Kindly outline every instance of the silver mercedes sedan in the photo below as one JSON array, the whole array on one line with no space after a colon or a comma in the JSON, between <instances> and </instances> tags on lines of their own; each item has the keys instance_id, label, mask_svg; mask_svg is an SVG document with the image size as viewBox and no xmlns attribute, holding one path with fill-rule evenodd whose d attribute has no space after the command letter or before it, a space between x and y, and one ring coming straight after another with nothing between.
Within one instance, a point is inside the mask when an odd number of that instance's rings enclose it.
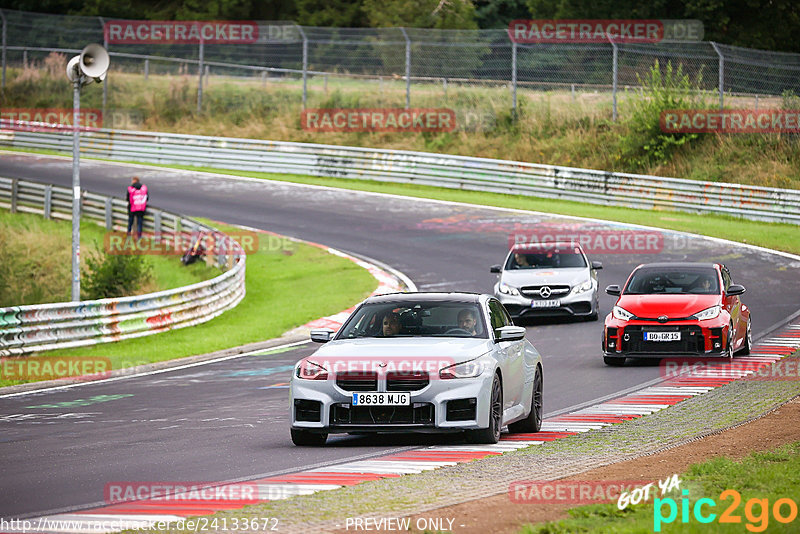
<instances>
[{"instance_id":1,"label":"silver mercedes sedan","mask_svg":"<svg viewBox=\"0 0 800 534\"><path fill-rule=\"evenodd\" d=\"M598 261L589 261L579 243L552 243L518 244L511 248L503 265L491 266L490 271L499 275L494 288L494 294L511 314L515 318L554 317L580 317L587 320L598 320L598 285L597 270L602 269L602 263Z\"/></svg>"},{"instance_id":2,"label":"silver mercedes sedan","mask_svg":"<svg viewBox=\"0 0 800 534\"><path fill-rule=\"evenodd\" d=\"M498 300L488 295L465 293L400 293L371 297L358 306L337 333L327 330L312 330L311 339L325 345L296 364L290 384L291 408L291 437L295 445L322 446L330 433L438 432L460 433L471 443L497 443L504 425L511 432L539 432L542 420L542 358L532 344L525 339L525 328L514 326L509 315Z\"/></svg>"}]
</instances>

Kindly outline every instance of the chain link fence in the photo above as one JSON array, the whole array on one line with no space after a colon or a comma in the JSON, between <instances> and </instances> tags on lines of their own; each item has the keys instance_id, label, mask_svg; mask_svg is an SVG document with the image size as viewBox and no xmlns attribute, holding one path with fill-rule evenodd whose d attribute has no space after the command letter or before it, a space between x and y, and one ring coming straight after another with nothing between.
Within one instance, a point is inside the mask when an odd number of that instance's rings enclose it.
<instances>
[{"instance_id":1,"label":"chain link fence","mask_svg":"<svg viewBox=\"0 0 800 534\"><path fill-rule=\"evenodd\" d=\"M112 75L103 88L103 117L109 102L109 87L116 73L140 76L147 82L152 76L177 75L195 78L198 113L212 104L203 102L204 90L212 83L234 80L281 93L282 105L304 108L343 107L452 108L463 128L477 127L489 120L516 112L523 99L554 98L575 102L580 98L593 103L594 107L617 118L618 100L637 90L656 62L664 69L668 63L681 68L699 88L717 95L720 103L751 107L768 106L782 95L800 93L800 54L769 52L705 42L674 41L651 44L592 43L514 44L506 30L443 30L408 28L335 28L303 27L287 21L258 21L258 39L248 44L116 44L105 41L103 18L54 15L2 10L2 84L5 88L8 68L25 68L53 53L74 54L91 41L105 44L112 58Z\"/></svg>"}]
</instances>

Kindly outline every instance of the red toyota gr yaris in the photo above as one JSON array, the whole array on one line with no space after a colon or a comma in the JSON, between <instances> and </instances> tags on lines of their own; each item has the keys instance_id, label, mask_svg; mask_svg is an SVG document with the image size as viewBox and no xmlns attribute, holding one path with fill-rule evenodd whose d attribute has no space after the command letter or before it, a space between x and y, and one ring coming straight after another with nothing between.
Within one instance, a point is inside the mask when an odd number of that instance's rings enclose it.
<instances>
[{"instance_id":1,"label":"red toyota gr yaris","mask_svg":"<svg viewBox=\"0 0 800 534\"><path fill-rule=\"evenodd\" d=\"M606 293L619 297L611 313L606 317L602 343L605 364L620 367L627 357L647 358L671 356L721 356L732 358L735 352L749 353L752 341L751 336L750 310L739 298L746 291L742 285L733 284L728 270L723 264L707 263L652 263L638 266L631 274L622 290L616 284L606 287Z\"/></svg>"}]
</instances>

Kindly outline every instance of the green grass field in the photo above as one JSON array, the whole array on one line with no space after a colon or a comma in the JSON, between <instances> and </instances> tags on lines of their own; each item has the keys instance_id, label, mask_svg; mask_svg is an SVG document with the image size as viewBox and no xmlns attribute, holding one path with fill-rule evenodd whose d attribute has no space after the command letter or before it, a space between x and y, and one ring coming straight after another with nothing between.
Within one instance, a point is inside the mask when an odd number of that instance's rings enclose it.
<instances>
[{"instance_id":1,"label":"green grass field","mask_svg":"<svg viewBox=\"0 0 800 534\"><path fill-rule=\"evenodd\" d=\"M0 209L0 307L69 301L71 297L71 222L46 219L40 215L24 213L11 214L8 210ZM186 267L182 266L177 256L151 256L144 256L145 261L152 269L152 278L143 284L135 294L141 294L189 285L217 276L222 272L201 262ZM81 225L81 241L82 259L103 249L106 229L94 223L84 221Z\"/></svg>"},{"instance_id":2,"label":"green grass field","mask_svg":"<svg viewBox=\"0 0 800 534\"><path fill-rule=\"evenodd\" d=\"M338 312L359 302L377 287L377 282L368 272L347 259L332 255L318 247L295 243L290 246L275 247L275 238L261 233L259 250L247 257L246 296L235 308L206 323L196 326L118 342L66 350L47 351L42 357L84 356L91 357L107 357L111 360L112 370L210 352L276 337L290 329L322 316ZM0 387L22 382L0 379ZM232 231L230 227L216 223L210 223L224 231Z\"/></svg>"},{"instance_id":3,"label":"green grass field","mask_svg":"<svg viewBox=\"0 0 800 534\"><path fill-rule=\"evenodd\" d=\"M583 506L569 510L570 519L522 528L520 534L588 533L594 532L632 534L660 532L669 533L726 533L757 532L796 533L800 527L800 520L797 516L798 498L800 494L800 479L796 476L800 466L800 441L772 451L754 453L740 461L718 458L694 465L681 476L681 491L688 490L688 495L676 492L665 495L661 504L651 498L649 503L642 503L619 510L616 503ZM697 501L704 498L713 500L714 508L708 500L699 509L701 519L713 513L715 517L707 523L701 522L695 514ZM782 517L792 521L782 522L776 518L775 505L779 499L789 500L792 504L784 501L778 510ZM668 499L674 500L675 514L671 521L667 521L672 511ZM722 515L727 511L732 522L722 522ZM723 494L728 489L737 493Z\"/></svg>"}]
</instances>

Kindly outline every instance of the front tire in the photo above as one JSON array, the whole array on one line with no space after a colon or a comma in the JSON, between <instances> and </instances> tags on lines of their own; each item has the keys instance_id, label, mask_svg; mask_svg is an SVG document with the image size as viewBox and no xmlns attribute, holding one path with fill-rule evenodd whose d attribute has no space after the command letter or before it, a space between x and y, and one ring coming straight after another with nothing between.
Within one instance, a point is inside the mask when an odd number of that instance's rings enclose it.
<instances>
[{"instance_id":1,"label":"front tire","mask_svg":"<svg viewBox=\"0 0 800 534\"><path fill-rule=\"evenodd\" d=\"M328 435L325 433L316 433L304 430L292 428L291 433L292 442L297 446L323 446L326 442Z\"/></svg>"},{"instance_id":2,"label":"front tire","mask_svg":"<svg viewBox=\"0 0 800 534\"><path fill-rule=\"evenodd\" d=\"M528 416L524 419L508 425L510 433L535 433L541 430L543 406L542 403L543 382L541 373L538 367L535 375L531 403L531 410Z\"/></svg>"},{"instance_id":3,"label":"front tire","mask_svg":"<svg viewBox=\"0 0 800 534\"><path fill-rule=\"evenodd\" d=\"M746 333L743 345L739 352L742 355L749 355L751 351L752 345L752 341L751 324L748 320L747 326Z\"/></svg>"},{"instance_id":4,"label":"front tire","mask_svg":"<svg viewBox=\"0 0 800 534\"><path fill-rule=\"evenodd\" d=\"M624 365L626 358L624 357L619 357L605 356L603 357L605 365L619 367Z\"/></svg>"},{"instance_id":5,"label":"front tire","mask_svg":"<svg viewBox=\"0 0 800 534\"><path fill-rule=\"evenodd\" d=\"M493 379L490 397L489 414L489 426L484 429L466 431L466 441L470 443L481 444L494 444L499 441L502 426L503 398L502 386L499 375L495 374Z\"/></svg>"}]
</instances>

